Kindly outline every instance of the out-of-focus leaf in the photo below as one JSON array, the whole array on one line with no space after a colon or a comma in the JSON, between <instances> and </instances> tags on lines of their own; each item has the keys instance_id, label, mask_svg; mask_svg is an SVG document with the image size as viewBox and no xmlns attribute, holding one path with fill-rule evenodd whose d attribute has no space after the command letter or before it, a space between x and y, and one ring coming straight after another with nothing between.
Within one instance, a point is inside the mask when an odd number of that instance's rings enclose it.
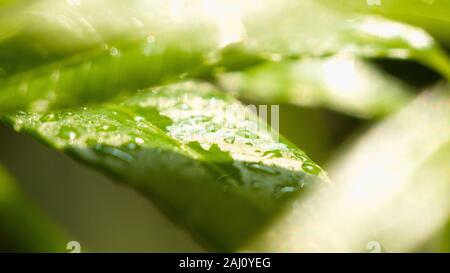
<instances>
[{"instance_id":1,"label":"out-of-focus leaf","mask_svg":"<svg viewBox=\"0 0 450 273\"><path fill-rule=\"evenodd\" d=\"M66 251L66 244L70 241L68 236L52 221L41 211L34 206L19 189L12 179L0 164L0 234L3 236L0 239L1 243L6 244L16 251L33 252L62 252Z\"/></svg>"},{"instance_id":2,"label":"out-of-focus leaf","mask_svg":"<svg viewBox=\"0 0 450 273\"><path fill-rule=\"evenodd\" d=\"M445 225L450 214L450 175L448 165L450 157L450 126L448 122L450 115L448 87L432 92L427 91L397 114L386 119L353 142L331 162L329 169L330 176L335 186L313 193L307 198L294 203L290 211L286 213L268 233L256 239L252 249L276 251L342 251L346 252L371 251L370 246L378 245L381 251L394 252L405 252L415 249L436 231Z\"/></svg>"},{"instance_id":3,"label":"out-of-focus leaf","mask_svg":"<svg viewBox=\"0 0 450 273\"><path fill-rule=\"evenodd\" d=\"M278 141L277 133L271 132L246 108L235 100L205 84L188 82L181 84L154 89L135 96L124 102L52 112L46 114L22 113L9 117L8 122L18 131L28 133L57 149L61 150L86 163L113 175L125 184L135 188L159 205L171 218L187 227L200 241L214 248L224 250L236 250L271 223L289 202L300 194L308 184L326 180L324 172L299 149L284 140Z\"/></svg>"},{"instance_id":4,"label":"out-of-focus leaf","mask_svg":"<svg viewBox=\"0 0 450 273\"><path fill-rule=\"evenodd\" d=\"M371 1L337 0L320 0L328 3L329 4L333 4L335 8L348 9L365 13L372 13L379 14L398 20L404 21L408 23L422 27L428 30L440 40L446 43L446 45L450 45L450 35L448 31L450 27L450 14L449 16L450 5L450 1L420 0L379 0L380 5L376 5L377 1L372 1L373 5L369 5Z\"/></svg>"},{"instance_id":5,"label":"out-of-focus leaf","mask_svg":"<svg viewBox=\"0 0 450 273\"><path fill-rule=\"evenodd\" d=\"M257 101L290 103L303 106L320 106L362 117L375 117L388 114L402 106L412 97L412 88L405 85L388 75L384 74L367 62L350 57L338 56L329 58L309 59L265 64L248 69L243 72L235 72L219 76L220 85L242 97Z\"/></svg>"},{"instance_id":6,"label":"out-of-focus leaf","mask_svg":"<svg viewBox=\"0 0 450 273\"><path fill-rule=\"evenodd\" d=\"M207 41L213 39L218 42L213 49L218 49L237 42L242 44L244 55L255 55L264 59L276 59L283 57L321 56L343 51L375 57L407 57L427 49L435 49L431 38L418 29L395 23L381 18L343 14L311 0L299 1L288 0L276 1L272 0L256 1L224 1L218 0L205 2L152 0L148 1L137 0L124 2L103 0L87 1L68 1L47 0L30 2L23 8L17 8L15 12L5 14L3 21L15 26L13 34L0 44L3 58L14 56L13 62L1 62L7 73L16 72L81 51L109 44L115 46L141 38L158 35L165 32L181 32L195 27ZM189 36L183 36L176 42L183 44L189 40ZM225 58L224 63L233 62ZM399 55L399 50L405 51Z\"/></svg>"},{"instance_id":7,"label":"out-of-focus leaf","mask_svg":"<svg viewBox=\"0 0 450 273\"><path fill-rule=\"evenodd\" d=\"M382 57L400 59L412 59L429 66L450 79L450 63L448 57L430 35L418 28L376 16L364 16L356 14L338 12L334 9L321 5L316 1L287 1L278 1L267 9L250 10L244 20L247 39L243 40L242 46L246 52L253 52L275 61L288 58L295 58L324 56L342 53L373 58Z\"/></svg>"},{"instance_id":8,"label":"out-of-focus leaf","mask_svg":"<svg viewBox=\"0 0 450 273\"><path fill-rule=\"evenodd\" d=\"M98 54L76 55L71 59L65 60L61 63L56 63L0 80L0 108L3 113L17 109L37 111L44 111L51 108L58 108L111 99L123 93L131 92L172 79L178 75L190 71L202 61L202 54L204 50L204 44L199 44L192 33L183 34L191 37L181 46L177 46L174 39L182 39L181 36L161 38L157 44L151 40L145 40L121 48L111 47L100 49ZM189 41L195 41L192 45Z\"/></svg>"},{"instance_id":9,"label":"out-of-focus leaf","mask_svg":"<svg viewBox=\"0 0 450 273\"><path fill-rule=\"evenodd\" d=\"M0 73L3 77L0 81L0 112L9 112L15 109L41 111L52 108L71 106L111 99L118 95L164 82L182 74L190 72L204 61L204 54L217 48L215 32L201 17L192 21L187 9L179 20L167 1L81 1L34 1L23 8L19 8L1 20L0 35L5 36L0 41Z\"/></svg>"},{"instance_id":10,"label":"out-of-focus leaf","mask_svg":"<svg viewBox=\"0 0 450 273\"><path fill-rule=\"evenodd\" d=\"M177 40L171 42L171 47L181 46L187 48L194 43L190 39L196 40L202 38L210 41L216 33L201 15L192 21L194 11L189 8L185 9L182 17L177 17L167 1L119 1L115 0L73 1L45 0L43 1L28 1L26 5L18 5L6 10L2 15L0 36L6 36L0 44L1 54L1 65L4 75L10 75L25 71L41 65L50 63L88 51L101 49L105 47L118 47L145 41L159 42L159 37L168 35L179 36ZM194 14L199 15L202 10L196 10ZM197 32L196 36L190 36L193 32ZM148 47L147 54L152 50ZM198 35L202 32L208 35ZM177 41L182 41L178 45Z\"/></svg>"},{"instance_id":11,"label":"out-of-focus leaf","mask_svg":"<svg viewBox=\"0 0 450 273\"><path fill-rule=\"evenodd\" d=\"M0 81L0 113L19 109L42 111L52 108L72 106L111 99L118 95L176 80L178 76L205 76L225 70L239 70L261 62L303 57L333 55L339 53L369 57L384 57L419 60L445 75L450 75L448 59L432 38L420 29L374 17L342 16L311 1L264 1L253 6L246 2L210 1L190 5L183 1L133 1L125 4L119 1L49 1L34 2L5 15L0 22L0 65L3 75Z\"/></svg>"}]
</instances>

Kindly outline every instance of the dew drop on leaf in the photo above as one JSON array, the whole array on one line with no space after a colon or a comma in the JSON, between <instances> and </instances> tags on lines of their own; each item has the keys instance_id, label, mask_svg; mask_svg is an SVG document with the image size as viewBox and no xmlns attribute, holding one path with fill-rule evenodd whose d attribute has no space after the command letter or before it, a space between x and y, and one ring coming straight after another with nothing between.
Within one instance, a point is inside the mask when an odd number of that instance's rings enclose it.
<instances>
[{"instance_id":1,"label":"dew drop on leaf","mask_svg":"<svg viewBox=\"0 0 450 273\"><path fill-rule=\"evenodd\" d=\"M279 174L280 172L272 167L266 166L260 163L245 163L245 166L249 169L255 172L258 172L266 174L275 175Z\"/></svg>"},{"instance_id":2,"label":"dew drop on leaf","mask_svg":"<svg viewBox=\"0 0 450 273\"><path fill-rule=\"evenodd\" d=\"M258 138L258 135L247 129L243 130L239 130L237 133L237 135L242 137L245 138L255 139Z\"/></svg>"},{"instance_id":3,"label":"dew drop on leaf","mask_svg":"<svg viewBox=\"0 0 450 273\"><path fill-rule=\"evenodd\" d=\"M175 105L176 108L182 110L191 110L191 108L188 104L184 103L179 103Z\"/></svg>"},{"instance_id":4,"label":"dew drop on leaf","mask_svg":"<svg viewBox=\"0 0 450 273\"><path fill-rule=\"evenodd\" d=\"M305 161L302 165L302 169L306 172L313 175L317 175L320 174L321 170L317 165L310 161Z\"/></svg>"},{"instance_id":5,"label":"dew drop on leaf","mask_svg":"<svg viewBox=\"0 0 450 273\"><path fill-rule=\"evenodd\" d=\"M77 135L77 133L75 129L71 127L67 126L63 126L59 129L58 136L61 138L65 140L72 141L70 142L74 141Z\"/></svg>"},{"instance_id":6,"label":"dew drop on leaf","mask_svg":"<svg viewBox=\"0 0 450 273\"><path fill-rule=\"evenodd\" d=\"M233 144L235 141L235 137L233 136L227 136L224 138L224 142L228 143L229 144Z\"/></svg>"},{"instance_id":7,"label":"dew drop on leaf","mask_svg":"<svg viewBox=\"0 0 450 273\"><path fill-rule=\"evenodd\" d=\"M118 57L122 54L121 53L117 48L113 47L111 47L109 51L110 55L114 57Z\"/></svg>"},{"instance_id":8,"label":"dew drop on leaf","mask_svg":"<svg viewBox=\"0 0 450 273\"><path fill-rule=\"evenodd\" d=\"M138 137L136 137L135 140L136 144L139 144L140 145L144 143L144 140L142 138Z\"/></svg>"},{"instance_id":9,"label":"dew drop on leaf","mask_svg":"<svg viewBox=\"0 0 450 273\"><path fill-rule=\"evenodd\" d=\"M118 148L114 147L106 146L101 144L97 144L93 147L96 152L116 158L126 162L131 162L133 158L133 156L126 152Z\"/></svg>"},{"instance_id":10,"label":"dew drop on leaf","mask_svg":"<svg viewBox=\"0 0 450 273\"><path fill-rule=\"evenodd\" d=\"M269 158L280 158L282 155L280 150L268 150L270 151L265 151L263 154L264 157Z\"/></svg>"},{"instance_id":11,"label":"dew drop on leaf","mask_svg":"<svg viewBox=\"0 0 450 273\"><path fill-rule=\"evenodd\" d=\"M117 128L116 126L112 125L102 125L100 129L102 130L100 131L108 132L112 132L116 130Z\"/></svg>"},{"instance_id":12,"label":"dew drop on leaf","mask_svg":"<svg viewBox=\"0 0 450 273\"><path fill-rule=\"evenodd\" d=\"M277 187L276 185L274 196L275 194L275 198L279 198L286 194L291 193L297 192L299 189L300 188L296 185L278 185Z\"/></svg>"},{"instance_id":13,"label":"dew drop on leaf","mask_svg":"<svg viewBox=\"0 0 450 273\"><path fill-rule=\"evenodd\" d=\"M56 120L56 118L55 114L51 113L49 113L44 115L40 118L41 123L42 122L51 122Z\"/></svg>"}]
</instances>

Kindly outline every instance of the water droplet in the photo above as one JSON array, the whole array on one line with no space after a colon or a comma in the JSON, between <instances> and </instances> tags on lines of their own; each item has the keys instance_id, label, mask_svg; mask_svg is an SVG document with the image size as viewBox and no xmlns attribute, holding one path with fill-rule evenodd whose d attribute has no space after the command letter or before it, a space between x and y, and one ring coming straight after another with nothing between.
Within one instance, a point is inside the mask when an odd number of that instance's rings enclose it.
<instances>
[{"instance_id":1,"label":"water droplet","mask_svg":"<svg viewBox=\"0 0 450 273\"><path fill-rule=\"evenodd\" d=\"M139 144L140 145L144 143L144 140L142 138L138 137L136 137L135 140L136 144Z\"/></svg>"},{"instance_id":2,"label":"water droplet","mask_svg":"<svg viewBox=\"0 0 450 273\"><path fill-rule=\"evenodd\" d=\"M238 130L237 135L245 138L257 139L258 137L258 135L247 129L245 130Z\"/></svg>"},{"instance_id":3,"label":"water droplet","mask_svg":"<svg viewBox=\"0 0 450 273\"><path fill-rule=\"evenodd\" d=\"M307 161L308 159L304 154L296 151L295 153L294 151L294 155L295 159L299 160L303 162Z\"/></svg>"},{"instance_id":4,"label":"water droplet","mask_svg":"<svg viewBox=\"0 0 450 273\"><path fill-rule=\"evenodd\" d=\"M264 165L260 163L248 163L248 162L244 164L247 168L253 171L263 173L272 175L276 175L280 173L281 172L277 170L272 167Z\"/></svg>"},{"instance_id":5,"label":"water droplet","mask_svg":"<svg viewBox=\"0 0 450 273\"><path fill-rule=\"evenodd\" d=\"M183 110L190 110L192 109L188 104L184 103L179 103L178 105L177 103L175 107L178 109Z\"/></svg>"},{"instance_id":6,"label":"water droplet","mask_svg":"<svg viewBox=\"0 0 450 273\"><path fill-rule=\"evenodd\" d=\"M126 162L131 162L133 158L133 156L126 152L121 150L121 149L114 147L107 146L100 144L95 144L93 148L96 152L116 158Z\"/></svg>"},{"instance_id":7,"label":"water droplet","mask_svg":"<svg viewBox=\"0 0 450 273\"><path fill-rule=\"evenodd\" d=\"M217 132L218 131L218 127L215 123L211 123L206 126L206 130L211 133L213 132Z\"/></svg>"},{"instance_id":8,"label":"water droplet","mask_svg":"<svg viewBox=\"0 0 450 273\"><path fill-rule=\"evenodd\" d=\"M302 172L291 172L289 176L289 182L297 183L300 187L302 187L304 186L304 182L305 180L306 174Z\"/></svg>"},{"instance_id":9,"label":"water droplet","mask_svg":"<svg viewBox=\"0 0 450 273\"><path fill-rule=\"evenodd\" d=\"M267 54L266 57L271 61L275 62L279 62L279 61L283 60L283 56L280 54L274 53L270 53L272 54Z\"/></svg>"},{"instance_id":10,"label":"water droplet","mask_svg":"<svg viewBox=\"0 0 450 273\"><path fill-rule=\"evenodd\" d=\"M126 146L127 148L131 150L135 150L138 146L137 147L136 143L128 143Z\"/></svg>"},{"instance_id":11,"label":"water droplet","mask_svg":"<svg viewBox=\"0 0 450 273\"><path fill-rule=\"evenodd\" d=\"M287 184L289 185L279 185L275 187L275 193L274 191L275 198L279 198L287 194L292 193L298 192L299 188L297 185L291 185Z\"/></svg>"},{"instance_id":12,"label":"water droplet","mask_svg":"<svg viewBox=\"0 0 450 273\"><path fill-rule=\"evenodd\" d=\"M112 125L102 125L101 128L102 131L109 132L115 131L117 128L116 126Z\"/></svg>"},{"instance_id":13,"label":"water droplet","mask_svg":"<svg viewBox=\"0 0 450 273\"><path fill-rule=\"evenodd\" d=\"M302 169L306 172L313 175L319 175L321 173L321 169L315 164L311 161L305 161L302 165Z\"/></svg>"},{"instance_id":14,"label":"water droplet","mask_svg":"<svg viewBox=\"0 0 450 273\"><path fill-rule=\"evenodd\" d=\"M115 47L111 47L109 51L110 55L114 57L119 57L121 54L120 50Z\"/></svg>"},{"instance_id":15,"label":"water droplet","mask_svg":"<svg viewBox=\"0 0 450 273\"><path fill-rule=\"evenodd\" d=\"M69 126L63 126L59 129L58 136L65 140L67 140L71 142L71 145L75 139L77 135L77 133L75 129Z\"/></svg>"},{"instance_id":16,"label":"water droplet","mask_svg":"<svg viewBox=\"0 0 450 273\"><path fill-rule=\"evenodd\" d=\"M228 143L229 144L234 144L235 140L235 137L233 136L228 136L224 138L224 142Z\"/></svg>"},{"instance_id":17,"label":"water droplet","mask_svg":"<svg viewBox=\"0 0 450 273\"><path fill-rule=\"evenodd\" d=\"M43 115L40 119L42 122L48 122L55 121L56 117L54 113L51 113Z\"/></svg>"},{"instance_id":18,"label":"water droplet","mask_svg":"<svg viewBox=\"0 0 450 273\"><path fill-rule=\"evenodd\" d=\"M146 119L143 118L145 117L140 116L137 116L134 118L136 122L141 122Z\"/></svg>"},{"instance_id":19,"label":"water droplet","mask_svg":"<svg viewBox=\"0 0 450 273\"><path fill-rule=\"evenodd\" d=\"M270 151L265 151L263 154L264 157L269 158L278 158L282 157L282 154L280 150L268 150Z\"/></svg>"}]
</instances>

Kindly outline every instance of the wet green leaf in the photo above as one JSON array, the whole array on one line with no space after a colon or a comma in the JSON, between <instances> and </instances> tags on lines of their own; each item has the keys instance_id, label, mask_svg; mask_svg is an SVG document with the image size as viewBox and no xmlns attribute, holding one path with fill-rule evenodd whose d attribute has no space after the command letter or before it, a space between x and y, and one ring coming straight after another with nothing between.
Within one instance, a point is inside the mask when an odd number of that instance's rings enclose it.
<instances>
[{"instance_id":1,"label":"wet green leaf","mask_svg":"<svg viewBox=\"0 0 450 273\"><path fill-rule=\"evenodd\" d=\"M406 59L418 61L437 71L450 79L450 63L448 57L431 36L421 29L403 23L390 20L382 17L343 12L325 5L321 5L319 1L277 1L276 5L271 5L269 9L263 9L251 12L244 19L247 38L242 41L239 53L246 52L252 52L261 58L274 61L292 58L318 57L342 54L372 58L383 58ZM225 59L224 63L229 63L230 59Z\"/></svg>"},{"instance_id":2,"label":"wet green leaf","mask_svg":"<svg viewBox=\"0 0 450 273\"><path fill-rule=\"evenodd\" d=\"M235 250L248 241L271 222L293 198L297 197L309 184L327 180L325 173L301 151L285 140L278 141L278 133L270 131L245 107L232 98L214 89L208 84L186 82L180 84L148 90L123 102L39 114L22 112L8 118L8 123L18 131L30 134L51 146L67 153L85 163L103 170L125 184L135 188L159 205L171 218L185 226L202 242L216 249Z\"/></svg>"}]
</instances>

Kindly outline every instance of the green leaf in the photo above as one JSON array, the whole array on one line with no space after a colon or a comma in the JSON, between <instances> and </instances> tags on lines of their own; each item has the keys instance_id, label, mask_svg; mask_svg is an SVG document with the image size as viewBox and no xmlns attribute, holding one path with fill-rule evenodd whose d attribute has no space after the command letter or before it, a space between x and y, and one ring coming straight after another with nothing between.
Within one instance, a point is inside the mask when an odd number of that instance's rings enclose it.
<instances>
[{"instance_id":1,"label":"green leaf","mask_svg":"<svg viewBox=\"0 0 450 273\"><path fill-rule=\"evenodd\" d=\"M404 21L408 23L422 27L432 33L435 37L449 45L450 45L450 37L448 30L450 27L450 18L449 14L450 6L450 1L437 1L415 0L384 0L380 1L381 5L368 5L368 3L364 1L344 0L321 0L330 4L334 4L336 8L349 9L365 13L372 13L379 14L398 20Z\"/></svg>"},{"instance_id":2,"label":"green leaf","mask_svg":"<svg viewBox=\"0 0 450 273\"><path fill-rule=\"evenodd\" d=\"M203 39L207 41L215 38L215 33L211 27L201 16L195 21L190 20L193 12L186 10L182 18L176 18L170 5L164 1L112 1L108 0L78 1L45 0L43 1L28 1L24 4L19 3L5 10L0 10L2 14L0 22L0 41L1 57L0 65L4 76L16 74L47 64L92 51L90 57L103 48L119 47L146 41L159 42L160 38L170 35L178 38L171 41L170 47L181 47L186 49L193 44L192 40ZM148 54L152 53L152 46L144 49ZM191 36L195 31L196 35Z\"/></svg>"},{"instance_id":3,"label":"green leaf","mask_svg":"<svg viewBox=\"0 0 450 273\"><path fill-rule=\"evenodd\" d=\"M185 82L185 83L148 90L123 102L39 114L22 112L8 118L8 123L18 131L30 134L51 146L67 153L84 163L102 169L125 184L135 188L158 205L175 221L185 226L202 242L215 249L226 250L236 250L268 226L291 200L296 198L308 185L328 181L324 172L301 151L285 140L278 141L277 133L266 130L264 125L245 107L232 98L214 89L208 84Z\"/></svg>"},{"instance_id":4,"label":"green leaf","mask_svg":"<svg viewBox=\"0 0 450 273\"><path fill-rule=\"evenodd\" d=\"M321 106L353 115L366 118L372 118L386 115L405 105L413 95L413 88L380 71L368 62L354 58L343 56L338 56L329 58L311 59L306 59L299 61L288 61L276 63L268 63L248 69L243 72L237 72L220 75L219 80L220 85L241 97L255 101L289 103L304 106L314 107Z\"/></svg>"},{"instance_id":5,"label":"green leaf","mask_svg":"<svg viewBox=\"0 0 450 273\"><path fill-rule=\"evenodd\" d=\"M316 1L288 1L279 1L268 8L263 8L258 12L250 12L244 19L247 38L241 42L242 49L234 50L240 52L252 52L257 56L273 61L292 58L317 57L339 54L376 58L412 59L422 63L437 71L450 79L450 62L446 54L428 33L419 28L387 19L382 17L340 12L325 5L321 5ZM229 63L228 59L223 63Z\"/></svg>"},{"instance_id":6,"label":"green leaf","mask_svg":"<svg viewBox=\"0 0 450 273\"><path fill-rule=\"evenodd\" d=\"M245 4L212 2L207 10L201 5L194 5L183 13L163 1L136 1L127 8L125 3L104 1L82 1L80 5L72 5L59 1L33 1L22 9L20 5L0 20L0 69L4 75L0 80L0 114L15 110L42 111L104 101L145 88L177 80L181 77L205 77L226 70L239 70L263 62L342 54L376 58L383 57L419 60L450 78L450 65L447 57L429 35L419 29L380 18L342 15L310 1L283 1L270 9L270 1L261 3L261 10L254 11ZM232 12L219 12L227 9L238 9L243 13L239 16Z\"/></svg>"}]
</instances>

